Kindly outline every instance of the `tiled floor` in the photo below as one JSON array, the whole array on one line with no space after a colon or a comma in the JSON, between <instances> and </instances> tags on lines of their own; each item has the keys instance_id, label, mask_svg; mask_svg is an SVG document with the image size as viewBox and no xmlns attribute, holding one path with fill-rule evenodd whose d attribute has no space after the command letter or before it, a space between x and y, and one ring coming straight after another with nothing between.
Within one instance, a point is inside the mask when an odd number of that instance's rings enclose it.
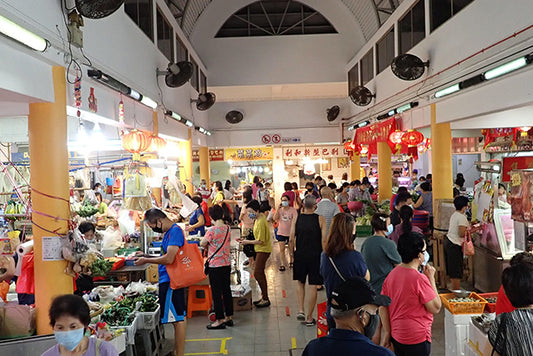
<instances>
[{"instance_id":1,"label":"tiled floor","mask_svg":"<svg viewBox=\"0 0 533 356\"><path fill-rule=\"evenodd\" d=\"M292 272L288 270L284 272L278 272L278 255L274 252L268 262L267 271L270 299L272 303L271 307L263 309L256 309L249 311L239 311L234 314L235 326L224 330L207 330L208 318L203 315L196 315L188 320L186 354L193 355L206 355L225 354L239 356L258 356L299 355L307 343L316 337L316 327L306 327L296 320L297 304L296 284L292 280ZM433 325L433 332L432 355L439 356L444 356L444 312L442 311L435 318ZM253 300L258 299L260 295L257 283L252 279ZM165 349L168 349L173 333L171 326L167 326L166 332L167 340ZM318 297L318 303L326 300L325 291L320 291ZM290 316L286 316L286 307L289 307ZM282 297L284 290L286 297ZM297 349L291 350L295 345Z\"/></svg>"}]
</instances>

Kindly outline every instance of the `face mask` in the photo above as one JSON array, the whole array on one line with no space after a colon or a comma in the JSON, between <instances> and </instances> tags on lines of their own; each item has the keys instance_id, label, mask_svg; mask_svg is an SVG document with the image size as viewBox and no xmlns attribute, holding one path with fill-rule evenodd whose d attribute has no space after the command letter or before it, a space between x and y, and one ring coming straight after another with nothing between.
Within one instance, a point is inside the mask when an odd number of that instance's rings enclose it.
<instances>
[{"instance_id":1,"label":"face mask","mask_svg":"<svg viewBox=\"0 0 533 356\"><path fill-rule=\"evenodd\" d=\"M368 325L364 327L364 332L365 336L371 339L374 335L379 325L379 323L380 319L378 314L369 314L370 319Z\"/></svg>"},{"instance_id":2,"label":"face mask","mask_svg":"<svg viewBox=\"0 0 533 356\"><path fill-rule=\"evenodd\" d=\"M281 203L283 207L288 207L289 206L289 202L287 201L282 201Z\"/></svg>"},{"instance_id":3,"label":"face mask","mask_svg":"<svg viewBox=\"0 0 533 356\"><path fill-rule=\"evenodd\" d=\"M249 218L253 220L254 219L256 219L257 215L256 213L249 213L248 216L249 214Z\"/></svg>"},{"instance_id":4,"label":"face mask","mask_svg":"<svg viewBox=\"0 0 533 356\"><path fill-rule=\"evenodd\" d=\"M423 266L427 265L428 261L429 263L430 256L428 252L426 251L423 252L424 258L424 260L421 265Z\"/></svg>"},{"instance_id":5,"label":"face mask","mask_svg":"<svg viewBox=\"0 0 533 356\"><path fill-rule=\"evenodd\" d=\"M389 236L394 230L394 226L391 224L390 223L387 227L387 230L386 235Z\"/></svg>"},{"instance_id":6,"label":"face mask","mask_svg":"<svg viewBox=\"0 0 533 356\"><path fill-rule=\"evenodd\" d=\"M55 331L54 333L56 341L61 345L70 351L73 351L76 347L82 340L84 336L84 328L77 329L68 331Z\"/></svg>"},{"instance_id":7,"label":"face mask","mask_svg":"<svg viewBox=\"0 0 533 356\"><path fill-rule=\"evenodd\" d=\"M313 190L313 188L307 188L307 189L308 192L312 192Z\"/></svg>"},{"instance_id":8,"label":"face mask","mask_svg":"<svg viewBox=\"0 0 533 356\"><path fill-rule=\"evenodd\" d=\"M157 233L163 233L162 226L161 227L157 226L157 222L156 225L156 226L152 228L153 231Z\"/></svg>"}]
</instances>

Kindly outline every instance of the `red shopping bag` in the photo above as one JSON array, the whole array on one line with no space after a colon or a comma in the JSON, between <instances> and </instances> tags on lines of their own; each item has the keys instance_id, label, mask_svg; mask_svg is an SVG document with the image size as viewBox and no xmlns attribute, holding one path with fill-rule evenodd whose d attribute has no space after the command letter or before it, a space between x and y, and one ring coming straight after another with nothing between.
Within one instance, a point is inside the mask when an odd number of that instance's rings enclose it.
<instances>
[{"instance_id":1,"label":"red shopping bag","mask_svg":"<svg viewBox=\"0 0 533 356\"><path fill-rule=\"evenodd\" d=\"M179 249L174 262L170 265L165 265L170 279L170 287L173 289L179 289L196 284L206 279L206 275L204 273L204 261L197 244L189 243L186 241L183 246Z\"/></svg>"},{"instance_id":2,"label":"red shopping bag","mask_svg":"<svg viewBox=\"0 0 533 356\"><path fill-rule=\"evenodd\" d=\"M328 333L327 312L327 302L324 302L317 305L317 338L323 337L327 335Z\"/></svg>"}]
</instances>

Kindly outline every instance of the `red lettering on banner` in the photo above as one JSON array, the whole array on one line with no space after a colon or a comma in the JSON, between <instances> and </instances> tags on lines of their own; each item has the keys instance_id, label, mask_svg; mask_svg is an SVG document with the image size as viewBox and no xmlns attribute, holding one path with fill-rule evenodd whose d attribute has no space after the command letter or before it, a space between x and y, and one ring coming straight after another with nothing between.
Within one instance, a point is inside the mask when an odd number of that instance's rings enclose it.
<instances>
[{"instance_id":1,"label":"red lettering on banner","mask_svg":"<svg viewBox=\"0 0 533 356\"><path fill-rule=\"evenodd\" d=\"M302 153L303 152L298 149L295 149L294 155L297 157L301 155Z\"/></svg>"},{"instance_id":2,"label":"red lettering on banner","mask_svg":"<svg viewBox=\"0 0 533 356\"><path fill-rule=\"evenodd\" d=\"M313 150L313 156L320 156L320 149L317 148Z\"/></svg>"},{"instance_id":3,"label":"red lettering on banner","mask_svg":"<svg viewBox=\"0 0 533 356\"><path fill-rule=\"evenodd\" d=\"M290 157L292 157L293 151L292 153L292 149L287 149L285 153L285 156Z\"/></svg>"},{"instance_id":4,"label":"red lettering on banner","mask_svg":"<svg viewBox=\"0 0 533 356\"><path fill-rule=\"evenodd\" d=\"M339 154L339 150L338 148L334 148L331 150L331 154L336 156L337 155Z\"/></svg>"},{"instance_id":5,"label":"red lettering on banner","mask_svg":"<svg viewBox=\"0 0 533 356\"><path fill-rule=\"evenodd\" d=\"M329 152L328 148L323 148L322 153L322 155L327 156L329 156Z\"/></svg>"},{"instance_id":6,"label":"red lettering on banner","mask_svg":"<svg viewBox=\"0 0 533 356\"><path fill-rule=\"evenodd\" d=\"M389 137L390 133L397 129L397 124L395 118L391 118L383 122L377 123L373 125L357 129L355 135L354 139L355 143L360 144L369 144L379 142L387 142Z\"/></svg>"},{"instance_id":7,"label":"red lettering on banner","mask_svg":"<svg viewBox=\"0 0 533 356\"><path fill-rule=\"evenodd\" d=\"M304 154L305 157L309 157L311 153L310 149L305 149Z\"/></svg>"}]
</instances>

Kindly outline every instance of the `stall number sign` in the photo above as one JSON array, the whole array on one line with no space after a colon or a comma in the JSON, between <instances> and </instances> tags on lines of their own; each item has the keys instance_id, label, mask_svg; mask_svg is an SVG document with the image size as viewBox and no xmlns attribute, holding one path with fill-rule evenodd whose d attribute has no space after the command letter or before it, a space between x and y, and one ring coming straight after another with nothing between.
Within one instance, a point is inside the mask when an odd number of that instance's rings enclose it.
<instances>
[{"instance_id":1,"label":"stall number sign","mask_svg":"<svg viewBox=\"0 0 533 356\"><path fill-rule=\"evenodd\" d=\"M283 149L283 159L296 158L329 158L348 157L348 152L341 146L320 146L316 147L288 147Z\"/></svg>"}]
</instances>

